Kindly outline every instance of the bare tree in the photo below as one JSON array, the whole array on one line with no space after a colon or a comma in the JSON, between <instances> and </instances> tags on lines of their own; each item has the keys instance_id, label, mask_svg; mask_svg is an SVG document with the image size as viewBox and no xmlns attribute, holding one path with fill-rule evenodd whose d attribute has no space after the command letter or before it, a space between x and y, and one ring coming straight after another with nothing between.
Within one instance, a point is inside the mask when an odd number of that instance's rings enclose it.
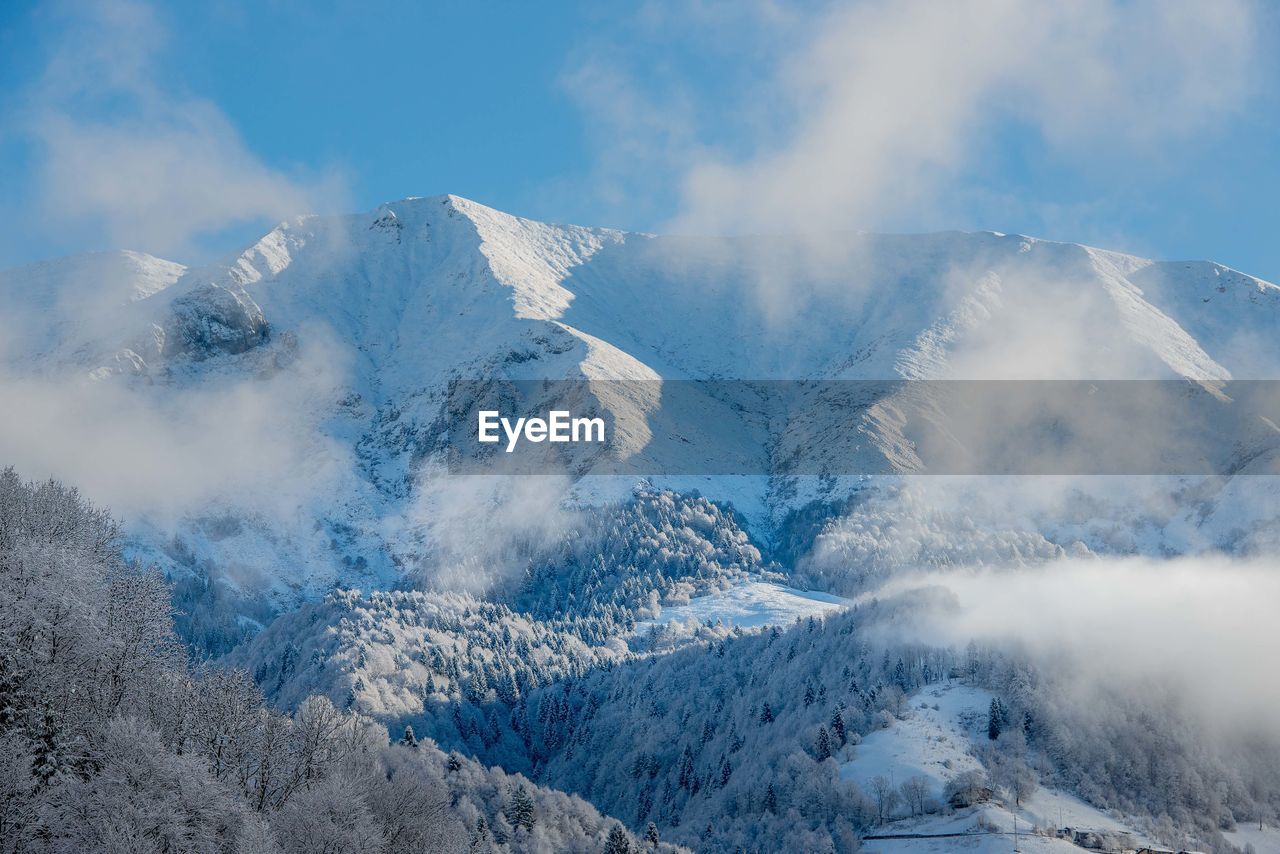
<instances>
[{"instance_id":1,"label":"bare tree","mask_svg":"<svg viewBox=\"0 0 1280 854\"><path fill-rule=\"evenodd\" d=\"M878 775L867 782L876 805L878 822L883 823L892 817L893 812L899 802L899 796L890 779L882 775Z\"/></svg>"},{"instance_id":2,"label":"bare tree","mask_svg":"<svg viewBox=\"0 0 1280 854\"><path fill-rule=\"evenodd\" d=\"M899 788L902 799L911 815L913 816L924 815L924 805L929 793L929 782L923 775L916 775L903 782Z\"/></svg>"}]
</instances>

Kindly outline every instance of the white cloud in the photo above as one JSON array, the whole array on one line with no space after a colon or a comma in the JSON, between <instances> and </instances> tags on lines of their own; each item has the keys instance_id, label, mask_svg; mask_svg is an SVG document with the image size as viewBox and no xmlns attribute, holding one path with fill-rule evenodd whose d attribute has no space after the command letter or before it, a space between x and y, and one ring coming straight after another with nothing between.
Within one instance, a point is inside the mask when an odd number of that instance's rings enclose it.
<instances>
[{"instance_id":1,"label":"white cloud","mask_svg":"<svg viewBox=\"0 0 1280 854\"><path fill-rule=\"evenodd\" d=\"M1037 662L1057 664L1061 676L1071 673L1081 681L1081 691L1156 684L1179 691L1205 719L1221 726L1262 728L1272 736L1280 735L1275 709L1280 703L1280 682L1258 676L1269 671L1274 650L1280 649L1280 624L1273 618L1274 603L1280 600L1280 577L1268 561L1244 561L1213 555L1162 561L1143 559L1064 559L1033 568L958 570L899 577L868 597L886 598L921 589L943 590L950 595L931 597L936 606L917 612L909 622L896 624L891 631L922 642L962 645L972 640L1028 651Z\"/></svg>"},{"instance_id":2,"label":"white cloud","mask_svg":"<svg viewBox=\"0 0 1280 854\"><path fill-rule=\"evenodd\" d=\"M48 229L82 229L90 241L181 257L193 251L202 239L226 228L325 208L342 191L334 176L300 177L267 164L252 151L223 112L211 102L182 91L161 59L169 35L152 9L138 0L100 0L89 4L64 6L60 22L65 25L41 78L25 95L26 107L18 121L20 133L37 146L40 166L36 177L37 205Z\"/></svg>"},{"instance_id":3,"label":"white cloud","mask_svg":"<svg viewBox=\"0 0 1280 854\"><path fill-rule=\"evenodd\" d=\"M677 211L658 230L718 234L799 234L790 258L763 244L746 277L761 310L779 327L813 295L799 285L811 279L855 296L873 284L859 269L846 231L988 227L1009 230L1027 222L1062 223L1071 233L1045 236L1089 240L1101 245L1133 244L1132 236L1110 232L1104 203L1091 208L1089 194L1113 182L1090 183L1099 175L1117 175L1120 183L1182 167L1200 138L1248 103L1258 73L1260 13L1251 0L1207 4L1176 0L1084 0L1074 3L962 0L956 2L848 0L826 3L673 4L652 0L632 22L626 36L600 48L567 79L582 108L596 150L595 188L606 187L610 206L622 198L635 209L667 204ZM1005 156L1028 157L1053 174L1060 190L1063 175L1079 175L1082 198L1056 199L1019 177L1023 164L992 164Z\"/></svg>"},{"instance_id":4,"label":"white cloud","mask_svg":"<svg viewBox=\"0 0 1280 854\"><path fill-rule=\"evenodd\" d=\"M1084 0L1074 3L960 0L956 2L849 0L827 3L722 3L672 4L653 0L629 23L625 35L601 47L569 77L569 89L582 106L611 193L621 187L642 200L678 185L678 212L664 228L702 232L789 232L946 223L999 194L980 185L1008 130L1035 140L1038 154L1088 173L1140 169L1165 158L1244 103L1257 70L1259 13L1250 0L1206 4L1180 0ZM1056 199L1019 199L1017 205L1054 204Z\"/></svg>"},{"instance_id":5,"label":"white cloud","mask_svg":"<svg viewBox=\"0 0 1280 854\"><path fill-rule=\"evenodd\" d=\"M942 4L914 0L900 3L866 2L840 5L816 22L808 44L784 58L773 83L795 107L792 128L781 141L766 140L744 158L725 157L692 163L685 177L685 206L675 225L699 231L777 230L779 221L789 228L867 227L906 209L936 206L972 160L981 157L994 127L1010 120L1030 126L1058 154L1088 153L1106 160L1119 148L1150 158L1169 137L1202 129L1239 104L1246 91L1251 57L1251 6L1240 0L1215 4L1098 1L1064 4L979 0Z\"/></svg>"},{"instance_id":6,"label":"white cloud","mask_svg":"<svg viewBox=\"0 0 1280 854\"><path fill-rule=\"evenodd\" d=\"M572 483L567 477L553 475L539 476L454 476L432 466L419 474L417 494L405 514L384 519L385 533L391 540L403 540L408 531L425 537L424 552L407 556L407 563L415 563L415 580L426 586L459 590L483 596L490 588L518 581L531 555L541 553L563 536L577 522L578 514L566 505Z\"/></svg>"},{"instance_id":7,"label":"white cloud","mask_svg":"<svg viewBox=\"0 0 1280 854\"><path fill-rule=\"evenodd\" d=\"M52 476L79 488L92 499L132 522L144 518L163 526L218 504L270 517L283 526L297 515L300 507L349 486L354 467L350 451L315 428L324 407L331 406L349 370L342 349L318 328L308 330L295 359L254 378L215 378L200 387L130 385L119 378L100 380L72 374L23 375L0 369L0 397L13 415L0 418L0 465L14 465L22 476L40 479Z\"/></svg>"}]
</instances>

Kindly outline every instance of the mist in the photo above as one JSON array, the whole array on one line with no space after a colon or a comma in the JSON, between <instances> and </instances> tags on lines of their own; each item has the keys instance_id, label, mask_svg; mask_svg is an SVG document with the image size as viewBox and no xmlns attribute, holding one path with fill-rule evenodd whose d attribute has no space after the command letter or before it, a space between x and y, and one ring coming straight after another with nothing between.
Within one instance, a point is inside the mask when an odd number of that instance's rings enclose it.
<instances>
[{"instance_id":1,"label":"mist","mask_svg":"<svg viewBox=\"0 0 1280 854\"><path fill-rule=\"evenodd\" d=\"M343 351L314 329L287 364L264 375L214 377L198 386L150 386L120 377L101 379L75 372L16 373L8 369L0 371L0 399L5 400L6 414L0 421L0 460L30 479L52 477L74 485L95 502L132 521L142 517L163 525L206 509L208 504L229 505L276 520L294 519L299 507L348 484L353 465L349 448L320 431L316 413L325 400L332 400L344 374Z\"/></svg>"},{"instance_id":2,"label":"mist","mask_svg":"<svg viewBox=\"0 0 1280 854\"><path fill-rule=\"evenodd\" d=\"M1280 579L1272 559L1245 560L1209 554L1163 560L1144 558L1062 558L1031 567L1008 569L970 567L900 576L860 599L912 598L913 593L928 592L927 604L882 631L895 639L962 647L972 641L1023 654L1072 686L1072 696L1086 704L1104 690L1120 690L1126 695L1147 690L1171 691L1199 715L1210 732L1260 732L1280 741L1280 683L1267 677L1280 644L1280 626L1274 618L1275 603L1280 600Z\"/></svg>"},{"instance_id":3,"label":"mist","mask_svg":"<svg viewBox=\"0 0 1280 854\"><path fill-rule=\"evenodd\" d=\"M85 3L50 3L48 27L58 35L50 37L41 74L14 96L11 114L0 117L0 129L30 145L35 155L31 189L22 209L39 215L39 232L71 247L128 248L191 261L207 260L211 249L223 245L229 232L251 231L296 214L345 208L348 194L342 175L335 169L305 171L269 164L251 149L229 117L216 103L189 92L166 71L162 59L182 46L156 9L141 0L95 0Z\"/></svg>"},{"instance_id":4,"label":"mist","mask_svg":"<svg viewBox=\"0 0 1280 854\"><path fill-rule=\"evenodd\" d=\"M421 538L422 552L413 558L412 580L419 585L480 595L520 579L531 557L538 555L571 530L580 517L568 501L572 482L569 477L552 475L453 475L432 466L419 475L416 497L405 512L383 521L386 530Z\"/></svg>"}]
</instances>

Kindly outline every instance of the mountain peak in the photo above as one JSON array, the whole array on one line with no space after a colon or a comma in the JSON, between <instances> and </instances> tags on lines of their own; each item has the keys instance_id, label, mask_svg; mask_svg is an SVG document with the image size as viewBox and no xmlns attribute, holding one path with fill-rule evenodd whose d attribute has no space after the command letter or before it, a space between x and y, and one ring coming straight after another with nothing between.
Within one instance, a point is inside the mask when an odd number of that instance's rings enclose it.
<instances>
[{"instance_id":1,"label":"mountain peak","mask_svg":"<svg viewBox=\"0 0 1280 854\"><path fill-rule=\"evenodd\" d=\"M21 323L25 342L3 341L28 367L135 376L160 399L240 378L252 385L283 372L324 378L297 413L304 433L359 466L334 462L338 486L314 497L314 515L363 532L349 553L368 560L368 580L383 581L397 572L387 555L409 558L415 534L385 534L373 520L380 514L395 516L420 499L414 473L434 448L450 381L457 379L619 379L870 380L959 378L1080 379L1133 378L1266 378L1280 371L1280 347L1274 334L1280 291L1214 264L1157 262L1078 246L988 233L829 236L821 253L806 239L664 237L544 223L512 216L459 195L403 198L351 216L306 216L283 223L230 261L193 271L140 253L103 253L0 274L0 302L25 304L38 322ZM332 563L331 538L318 538L306 524L286 536L268 532L220 541L198 536L209 559L282 568L263 577L320 588L347 570ZM735 505L760 531L813 496L772 498L761 486L701 485ZM105 289L119 304L112 313L76 323L112 269L132 271L126 287ZM698 423L735 423L724 402L709 398ZM725 442L751 455L761 446L745 427ZM654 428L673 436L683 425L663 422ZM25 317L0 305L0 320Z\"/></svg>"},{"instance_id":2,"label":"mountain peak","mask_svg":"<svg viewBox=\"0 0 1280 854\"><path fill-rule=\"evenodd\" d=\"M444 208L462 213L473 211L507 215L497 209L456 194L439 194L426 196L407 196L399 199L383 202L364 215L375 215L385 212L390 212L398 216L410 212L424 212Z\"/></svg>"}]
</instances>

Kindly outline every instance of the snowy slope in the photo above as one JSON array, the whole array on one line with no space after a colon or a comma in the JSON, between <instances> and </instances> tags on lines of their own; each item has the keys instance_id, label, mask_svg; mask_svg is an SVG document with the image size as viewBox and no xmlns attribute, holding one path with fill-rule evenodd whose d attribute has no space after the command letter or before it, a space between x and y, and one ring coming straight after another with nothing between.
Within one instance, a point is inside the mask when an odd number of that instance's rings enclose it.
<instances>
[{"instance_id":1,"label":"snowy slope","mask_svg":"<svg viewBox=\"0 0 1280 854\"><path fill-rule=\"evenodd\" d=\"M158 293L176 282L186 269L181 265L138 252L120 251L75 256L0 272L0 354L7 362L35 368L72 360L82 348L104 349L121 335L121 331L136 322L137 309L132 305Z\"/></svg>"},{"instance_id":2,"label":"snowy slope","mask_svg":"<svg viewBox=\"0 0 1280 854\"><path fill-rule=\"evenodd\" d=\"M304 387L291 422L318 474L309 492L283 515L245 506L245 485L228 481L215 501L179 509L186 521L129 519L139 554L181 574L229 565L237 589L271 591L281 603L314 595L337 581L386 587L431 549L442 480L437 472L450 379L868 379L979 377L1184 377L1202 381L1280 375L1276 287L1216 265L1159 263L1079 246L991 233L896 236L853 234L815 240L676 238L532 222L453 196L400 200L359 215L291 219L225 262L193 270L133 253L89 257L8 272L0 278L4 315L27 331L6 338L5 365L18 373L67 371L122 384L151 400L164 401L193 390L275 381ZM861 478L785 478L788 455L830 424L770 422L754 413L749 395L730 401L691 393L657 410L650 387L593 385L593 406L639 426L623 448L641 458L659 444L709 436L748 467L780 476L671 478L661 482L734 504L765 543L814 501L838 501L867 487ZM861 415L867 470L910 471L912 460L892 406ZM589 502L626 496L633 481L580 481L572 495ZM1210 538L1234 536L1239 519ZM1044 347L1049 339L1070 342L1067 349Z\"/></svg>"},{"instance_id":3,"label":"snowy slope","mask_svg":"<svg viewBox=\"0 0 1280 854\"><path fill-rule=\"evenodd\" d=\"M822 592L798 590L784 585L760 581L741 581L723 591L691 598L684 604L665 605L655 618L637 623L636 634L642 634L657 627L672 624L715 624L746 629L754 629L772 626L787 626L799 619L822 616L851 604L848 600Z\"/></svg>"},{"instance_id":4,"label":"snowy slope","mask_svg":"<svg viewBox=\"0 0 1280 854\"><path fill-rule=\"evenodd\" d=\"M911 698L911 714L887 729L871 733L856 746L856 759L841 765L841 778L856 782L865 789L868 781L879 775L891 776L899 781L921 774L929 781L932 796L941 800L943 785L963 771L980 770L982 766L970 753L970 737L977 733L979 720L983 721L993 695L986 691L957 684L927 689Z\"/></svg>"},{"instance_id":5,"label":"snowy slope","mask_svg":"<svg viewBox=\"0 0 1280 854\"><path fill-rule=\"evenodd\" d=\"M887 728L867 735L854 749L854 758L840 765L840 778L856 782L864 792L872 791L872 779L882 777L897 785L914 777L922 777L939 808L936 814L910 818L899 809L892 820L878 827L872 835L910 837L895 839L868 839L867 850L889 852L939 852L950 851L1003 852L1012 850L1015 815L1021 851L1068 852L1081 850L1072 842L1057 836L1060 829L1126 834L1141 843L1145 838L1118 819L1092 807L1068 793L1040 787L1017 808L1006 797L973 807L951 811L940 808L944 785L962 773L986 770L970 749L975 741L985 738L986 717L992 693L962 684L950 683L923 689L910 697L910 714Z\"/></svg>"},{"instance_id":6,"label":"snowy slope","mask_svg":"<svg viewBox=\"0 0 1280 854\"><path fill-rule=\"evenodd\" d=\"M1280 827L1264 826L1261 830L1255 825L1248 825L1240 824L1236 831L1224 832L1224 837L1232 844L1247 852L1251 851L1255 854L1266 854L1266 852L1280 852Z\"/></svg>"}]
</instances>

